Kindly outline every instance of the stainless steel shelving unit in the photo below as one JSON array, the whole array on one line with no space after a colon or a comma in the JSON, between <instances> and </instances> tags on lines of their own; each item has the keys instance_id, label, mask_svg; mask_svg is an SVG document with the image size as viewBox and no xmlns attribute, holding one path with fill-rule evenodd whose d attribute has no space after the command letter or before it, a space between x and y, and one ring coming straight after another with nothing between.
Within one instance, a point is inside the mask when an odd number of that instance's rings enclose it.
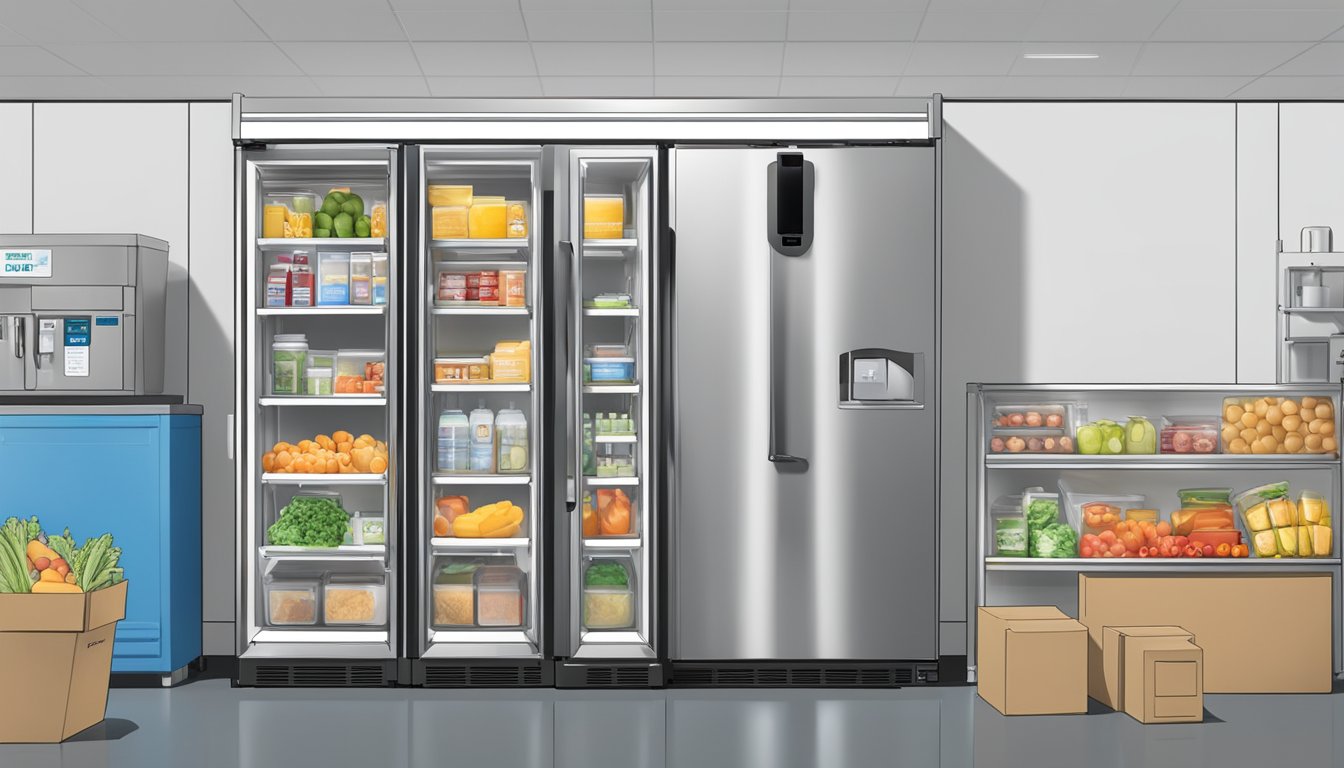
<instances>
[{"instance_id":1,"label":"stainless steel shelving unit","mask_svg":"<svg viewBox=\"0 0 1344 768\"><path fill-rule=\"evenodd\" d=\"M988 454L988 418L995 404L1086 402L1089 420L1107 417L1121 422L1126 414L1142 414L1155 423L1164 414L1220 414L1224 396L1250 397L1308 395L1330 397L1335 407L1336 434L1340 434L1341 385L1320 383L1270 385L1032 385L970 384L967 393L967 484L969 585L968 628L968 680L975 681L976 607L997 604L1057 604L1071 615L1076 609L1076 577L1078 573L1173 574L1233 574L1324 573L1332 576L1334 592L1333 638L1336 675L1344 666L1344 634L1341 630L1341 586L1344 582L1344 562L1340 557L1341 458L1334 455L1235 455L1231 454L1086 456L1074 454ZM1156 486L1172 493L1149 506L1170 510L1176 487L1225 486L1238 490L1288 478L1295 492L1303 490L1302 481L1328 496L1332 512L1336 556L1327 558L1167 559L1020 558L991 556L989 511L994 498L1038 485L1050 492L1065 475L1080 483L1105 485L1110 482L1132 494Z\"/></svg>"}]
</instances>

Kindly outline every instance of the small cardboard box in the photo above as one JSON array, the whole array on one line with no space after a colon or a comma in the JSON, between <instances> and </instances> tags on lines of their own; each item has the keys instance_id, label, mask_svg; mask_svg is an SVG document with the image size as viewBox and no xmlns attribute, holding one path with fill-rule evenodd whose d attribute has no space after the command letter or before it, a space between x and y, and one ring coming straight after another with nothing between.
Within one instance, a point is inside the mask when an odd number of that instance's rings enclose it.
<instances>
[{"instance_id":1,"label":"small cardboard box","mask_svg":"<svg viewBox=\"0 0 1344 768\"><path fill-rule=\"evenodd\" d=\"M1204 693L1330 693L1332 684L1332 583L1330 574L1259 574L1238 574L1155 576L1078 574L1079 619L1089 631L1089 680L1102 676L1102 647L1104 626L1178 625L1193 634L1203 651ZM1263 663L1270 652L1274 663ZM1292 649L1285 653L1266 649Z\"/></svg>"},{"instance_id":2,"label":"small cardboard box","mask_svg":"<svg viewBox=\"0 0 1344 768\"><path fill-rule=\"evenodd\" d=\"M1124 673L1126 640L1135 637L1174 637L1180 639L1195 640L1190 633L1178 626L1107 627L1103 628L1101 652L1102 656L1101 675L1089 676L1088 691L1090 697L1117 711L1124 711Z\"/></svg>"},{"instance_id":3,"label":"small cardboard box","mask_svg":"<svg viewBox=\"0 0 1344 768\"><path fill-rule=\"evenodd\" d=\"M1188 638L1169 636L1134 636L1126 639L1124 653L1124 676L1121 686L1126 713L1142 723L1180 723L1203 722L1203 651Z\"/></svg>"},{"instance_id":4,"label":"small cardboard box","mask_svg":"<svg viewBox=\"0 0 1344 768\"><path fill-rule=\"evenodd\" d=\"M0 660L0 690L10 693L0 701L0 743L57 743L105 719L115 626L124 617L128 583L124 581L96 592L75 594L0 594Z\"/></svg>"},{"instance_id":5,"label":"small cardboard box","mask_svg":"<svg viewBox=\"0 0 1344 768\"><path fill-rule=\"evenodd\" d=\"M978 609L977 638L977 690L980 696L1005 715L1067 714L1085 713L1087 709L1087 629L1054 607L1024 607L982 607Z\"/></svg>"}]
</instances>

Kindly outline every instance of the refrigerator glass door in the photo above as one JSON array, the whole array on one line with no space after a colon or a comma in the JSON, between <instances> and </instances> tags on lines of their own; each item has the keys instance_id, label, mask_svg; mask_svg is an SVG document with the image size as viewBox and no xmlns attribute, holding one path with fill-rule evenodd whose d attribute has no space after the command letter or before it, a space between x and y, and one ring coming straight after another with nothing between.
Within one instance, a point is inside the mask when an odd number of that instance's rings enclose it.
<instances>
[{"instance_id":1,"label":"refrigerator glass door","mask_svg":"<svg viewBox=\"0 0 1344 768\"><path fill-rule=\"evenodd\" d=\"M936 305L934 148L914 146L882 148L737 149L679 148L673 151L675 258L673 491L670 638L673 660L910 660L936 657L936 414L934 370Z\"/></svg>"},{"instance_id":2,"label":"refrigerator glass door","mask_svg":"<svg viewBox=\"0 0 1344 768\"><path fill-rule=\"evenodd\" d=\"M651 348L650 282L657 228L654 204L657 149L576 149L570 151L570 219L574 323L569 366L576 394L571 431L577 494L568 527L569 654L575 658L654 658L657 583L653 491L656 475L648 447L654 438L649 390L657 375Z\"/></svg>"},{"instance_id":3,"label":"refrigerator glass door","mask_svg":"<svg viewBox=\"0 0 1344 768\"><path fill-rule=\"evenodd\" d=\"M256 664L268 659L394 659L401 651L396 606L400 600L398 406L399 381L397 211L397 150L388 148L274 147L239 151L240 229L238 308L240 490L239 651L244 662ZM304 496L298 505L335 503L347 513L348 534L342 542L306 538L304 527L276 526L284 510ZM387 265L384 278L375 279L372 264Z\"/></svg>"},{"instance_id":4,"label":"refrigerator glass door","mask_svg":"<svg viewBox=\"0 0 1344 768\"><path fill-rule=\"evenodd\" d=\"M541 418L541 297L538 253L542 234L541 147L421 147L419 294L415 297L421 334L416 371L422 393L414 415L420 459L418 492L410 510L419 600L410 608L416 639L411 651L421 659L540 658L543 651L542 605L546 580L543 572L540 491L547 425Z\"/></svg>"}]
</instances>

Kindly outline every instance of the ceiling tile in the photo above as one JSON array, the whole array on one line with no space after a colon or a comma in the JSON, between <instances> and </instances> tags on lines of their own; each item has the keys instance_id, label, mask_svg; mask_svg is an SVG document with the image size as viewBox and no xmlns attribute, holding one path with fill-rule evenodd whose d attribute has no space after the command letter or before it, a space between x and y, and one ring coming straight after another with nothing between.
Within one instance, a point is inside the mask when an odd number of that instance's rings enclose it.
<instances>
[{"instance_id":1,"label":"ceiling tile","mask_svg":"<svg viewBox=\"0 0 1344 768\"><path fill-rule=\"evenodd\" d=\"M947 42L931 43L921 42L916 44L905 70L906 76L997 76L1006 75L1019 57L1022 47L1016 43L991 43Z\"/></svg>"},{"instance_id":2,"label":"ceiling tile","mask_svg":"<svg viewBox=\"0 0 1344 768\"><path fill-rule=\"evenodd\" d=\"M950 98L978 98L991 97L998 94L1006 77L971 77L955 76L933 77L907 77L901 78L895 96L928 96L934 93L938 93Z\"/></svg>"},{"instance_id":3,"label":"ceiling tile","mask_svg":"<svg viewBox=\"0 0 1344 768\"><path fill-rule=\"evenodd\" d=\"M537 97L542 96L540 81L536 76L529 77L432 77L426 78L432 96L439 97L483 98L506 97Z\"/></svg>"},{"instance_id":4,"label":"ceiling tile","mask_svg":"<svg viewBox=\"0 0 1344 768\"><path fill-rule=\"evenodd\" d=\"M518 4L512 0L387 0L392 8L399 13L403 11L483 12L511 10L518 10Z\"/></svg>"},{"instance_id":5,"label":"ceiling tile","mask_svg":"<svg viewBox=\"0 0 1344 768\"><path fill-rule=\"evenodd\" d=\"M338 76L343 73L359 76L421 76L421 71L409 43L387 42L287 42L278 44L308 76Z\"/></svg>"},{"instance_id":6,"label":"ceiling tile","mask_svg":"<svg viewBox=\"0 0 1344 768\"><path fill-rule=\"evenodd\" d=\"M527 10L526 23L529 38L534 41L605 41L628 42L652 40L652 15L650 11L608 11L604 12Z\"/></svg>"},{"instance_id":7,"label":"ceiling tile","mask_svg":"<svg viewBox=\"0 0 1344 768\"><path fill-rule=\"evenodd\" d=\"M113 2L106 0L78 0L79 6L129 41L183 41L206 40L229 41L257 41L266 39L265 33L235 3L222 0L174 0L167 2L136 0Z\"/></svg>"},{"instance_id":8,"label":"ceiling tile","mask_svg":"<svg viewBox=\"0 0 1344 768\"><path fill-rule=\"evenodd\" d=\"M1127 79L1123 96L1135 98L1206 98L1219 99L1228 97L1232 92L1250 82L1254 78L1246 77L1212 77L1131 77Z\"/></svg>"},{"instance_id":9,"label":"ceiling tile","mask_svg":"<svg viewBox=\"0 0 1344 768\"><path fill-rule=\"evenodd\" d=\"M1168 10L1160 7L1137 7L1126 11L1068 12L1045 11L1035 18L1025 33L1023 39L1033 41L1144 41L1160 25Z\"/></svg>"},{"instance_id":10,"label":"ceiling tile","mask_svg":"<svg viewBox=\"0 0 1344 768\"><path fill-rule=\"evenodd\" d=\"M514 10L501 12L455 11L404 11L397 14L400 21L409 39L415 41L527 41L527 33L521 12Z\"/></svg>"},{"instance_id":11,"label":"ceiling tile","mask_svg":"<svg viewBox=\"0 0 1344 768\"><path fill-rule=\"evenodd\" d=\"M1159 42L1146 44L1132 71L1133 75L1235 76L1240 75L1259 75L1269 71L1307 48L1308 44L1296 43L1179 43Z\"/></svg>"},{"instance_id":12,"label":"ceiling tile","mask_svg":"<svg viewBox=\"0 0 1344 768\"><path fill-rule=\"evenodd\" d=\"M1037 15L1029 12L985 10L981 11L927 12L920 28L918 40L941 41L1019 41L1024 39Z\"/></svg>"},{"instance_id":13,"label":"ceiling tile","mask_svg":"<svg viewBox=\"0 0 1344 768\"><path fill-rule=\"evenodd\" d=\"M1344 74L1344 42L1327 42L1316 45L1270 72L1275 76L1292 76L1337 75Z\"/></svg>"},{"instance_id":14,"label":"ceiling tile","mask_svg":"<svg viewBox=\"0 0 1344 768\"><path fill-rule=\"evenodd\" d=\"M52 45L47 47L58 55L91 74L102 76L175 76L218 75L291 76L303 74L275 44L260 42L197 42L185 43L163 42L140 42L136 43L93 43Z\"/></svg>"},{"instance_id":15,"label":"ceiling tile","mask_svg":"<svg viewBox=\"0 0 1344 768\"><path fill-rule=\"evenodd\" d=\"M725 12L748 11L787 11L790 5L789 0L652 0L652 7L655 12L666 11L706 11Z\"/></svg>"},{"instance_id":16,"label":"ceiling tile","mask_svg":"<svg viewBox=\"0 0 1344 768\"><path fill-rule=\"evenodd\" d=\"M654 72L661 76L699 76L722 75L753 76L779 76L785 43L754 42L750 43L703 42L662 42L654 44Z\"/></svg>"},{"instance_id":17,"label":"ceiling tile","mask_svg":"<svg viewBox=\"0 0 1344 768\"><path fill-rule=\"evenodd\" d=\"M1123 93L1127 77L1066 77L1011 77L1005 78L997 95L1004 98L1111 98L1120 97Z\"/></svg>"},{"instance_id":18,"label":"ceiling tile","mask_svg":"<svg viewBox=\"0 0 1344 768\"><path fill-rule=\"evenodd\" d=\"M784 41L789 18L787 12L713 12L655 11L653 15L654 39L660 41Z\"/></svg>"},{"instance_id":19,"label":"ceiling tile","mask_svg":"<svg viewBox=\"0 0 1344 768\"><path fill-rule=\"evenodd\" d=\"M79 68L45 49L35 46L0 46L0 72L7 76L77 76L96 73L87 71L81 72Z\"/></svg>"},{"instance_id":20,"label":"ceiling tile","mask_svg":"<svg viewBox=\"0 0 1344 768\"><path fill-rule=\"evenodd\" d=\"M1126 76L1130 73L1143 43L1044 43L1028 42L1020 45L1021 54L1016 57L1009 74L1015 76ZM1028 59L1023 56L1030 53L1052 54L1067 53L1094 53L1100 56L1095 59Z\"/></svg>"},{"instance_id":21,"label":"ceiling tile","mask_svg":"<svg viewBox=\"0 0 1344 768\"><path fill-rule=\"evenodd\" d=\"M539 75L546 77L587 76L598 77L614 77L623 76L636 77L652 75L653 43L617 42L586 43L539 42L531 44ZM543 80L543 88L550 94Z\"/></svg>"},{"instance_id":22,"label":"ceiling tile","mask_svg":"<svg viewBox=\"0 0 1344 768\"><path fill-rule=\"evenodd\" d=\"M522 10L526 13L536 10L559 11L650 11L650 0L519 0ZM501 2L508 2L511 0L501 0Z\"/></svg>"},{"instance_id":23,"label":"ceiling tile","mask_svg":"<svg viewBox=\"0 0 1344 768\"><path fill-rule=\"evenodd\" d=\"M633 77L619 76L617 77L541 77L543 94L548 97L594 97L651 97L653 93L653 77Z\"/></svg>"},{"instance_id":24,"label":"ceiling tile","mask_svg":"<svg viewBox=\"0 0 1344 768\"><path fill-rule=\"evenodd\" d=\"M854 75L865 76L898 75L902 73L910 56L912 44L899 42L859 42L839 43L790 42L785 45L783 75L788 76L845 76Z\"/></svg>"},{"instance_id":25,"label":"ceiling tile","mask_svg":"<svg viewBox=\"0 0 1344 768\"><path fill-rule=\"evenodd\" d=\"M929 0L791 0L789 7L792 11L854 11L924 13Z\"/></svg>"},{"instance_id":26,"label":"ceiling tile","mask_svg":"<svg viewBox=\"0 0 1344 768\"><path fill-rule=\"evenodd\" d=\"M251 96L316 96L323 95L307 77L160 76L139 77L108 77L99 79L103 84L102 96L113 95L122 98L199 99L229 98L235 92Z\"/></svg>"},{"instance_id":27,"label":"ceiling tile","mask_svg":"<svg viewBox=\"0 0 1344 768\"><path fill-rule=\"evenodd\" d=\"M789 40L810 41L905 41L914 40L923 16L923 12L818 11L792 11L789 16L788 32Z\"/></svg>"},{"instance_id":28,"label":"ceiling tile","mask_svg":"<svg viewBox=\"0 0 1344 768\"><path fill-rule=\"evenodd\" d=\"M0 100L59 98L93 98L106 97L107 85L98 78L86 76L70 77L50 76L21 77L17 76L0 76Z\"/></svg>"},{"instance_id":29,"label":"ceiling tile","mask_svg":"<svg viewBox=\"0 0 1344 768\"><path fill-rule=\"evenodd\" d=\"M0 0L0 19L6 28L34 43L115 41L121 39L115 31L85 12L69 0Z\"/></svg>"},{"instance_id":30,"label":"ceiling tile","mask_svg":"<svg viewBox=\"0 0 1344 768\"><path fill-rule=\"evenodd\" d=\"M1043 13L1125 13L1159 11L1163 16L1177 6L1180 0L1045 0L1041 9Z\"/></svg>"},{"instance_id":31,"label":"ceiling tile","mask_svg":"<svg viewBox=\"0 0 1344 768\"><path fill-rule=\"evenodd\" d=\"M801 76L781 78L780 97L887 97L891 96L900 78L893 76L871 77L816 77Z\"/></svg>"},{"instance_id":32,"label":"ceiling tile","mask_svg":"<svg viewBox=\"0 0 1344 768\"><path fill-rule=\"evenodd\" d=\"M1152 35L1152 40L1207 41L1317 41L1344 24L1344 4L1336 11L1309 10L1177 10L1170 15Z\"/></svg>"},{"instance_id":33,"label":"ceiling tile","mask_svg":"<svg viewBox=\"0 0 1344 768\"><path fill-rule=\"evenodd\" d=\"M406 37L396 16L385 2L372 3L363 0L235 0L267 34L272 40L283 41L405 41Z\"/></svg>"},{"instance_id":34,"label":"ceiling tile","mask_svg":"<svg viewBox=\"0 0 1344 768\"><path fill-rule=\"evenodd\" d=\"M1231 95L1234 99L1338 99L1344 96L1344 76L1310 77L1289 77L1267 76L1256 79Z\"/></svg>"},{"instance_id":35,"label":"ceiling tile","mask_svg":"<svg viewBox=\"0 0 1344 768\"><path fill-rule=\"evenodd\" d=\"M1339 0L1181 0L1181 10L1221 9L1228 10L1248 9L1255 10L1339 10Z\"/></svg>"},{"instance_id":36,"label":"ceiling tile","mask_svg":"<svg viewBox=\"0 0 1344 768\"><path fill-rule=\"evenodd\" d=\"M654 95L658 97L693 97L704 98L727 97L775 97L779 93L780 77L688 76L690 77L658 75L654 80Z\"/></svg>"},{"instance_id":37,"label":"ceiling tile","mask_svg":"<svg viewBox=\"0 0 1344 768\"><path fill-rule=\"evenodd\" d=\"M19 45L28 44L31 42L19 34L1 25L0 26L0 45Z\"/></svg>"},{"instance_id":38,"label":"ceiling tile","mask_svg":"<svg viewBox=\"0 0 1344 768\"><path fill-rule=\"evenodd\" d=\"M930 0L928 7L929 12L956 11L994 11L1037 12L1043 8L1045 0Z\"/></svg>"},{"instance_id":39,"label":"ceiling tile","mask_svg":"<svg viewBox=\"0 0 1344 768\"><path fill-rule=\"evenodd\" d=\"M533 76L537 74L531 48L527 43L515 42L416 42L411 45L425 75L453 77L466 76Z\"/></svg>"},{"instance_id":40,"label":"ceiling tile","mask_svg":"<svg viewBox=\"0 0 1344 768\"><path fill-rule=\"evenodd\" d=\"M341 77L312 77L312 82L325 96L336 97L422 97L430 96L430 92L424 77L417 74L413 76L387 77L365 76Z\"/></svg>"}]
</instances>

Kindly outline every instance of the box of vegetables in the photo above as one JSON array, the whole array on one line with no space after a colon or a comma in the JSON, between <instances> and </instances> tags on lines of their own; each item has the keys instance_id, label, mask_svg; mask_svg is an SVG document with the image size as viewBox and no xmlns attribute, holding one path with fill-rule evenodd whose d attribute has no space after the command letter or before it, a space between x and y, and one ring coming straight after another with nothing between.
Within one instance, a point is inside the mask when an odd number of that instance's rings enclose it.
<instances>
[{"instance_id":1,"label":"box of vegetables","mask_svg":"<svg viewBox=\"0 0 1344 768\"><path fill-rule=\"evenodd\" d=\"M46 534L36 517L25 520L10 516L0 528L0 658L23 659L22 663L0 664L0 690L25 692L23 697L0 701L0 743L53 743L62 741L103 720L105 713L115 627L125 615L127 584L118 562L121 554L108 533L77 546L68 528L61 534Z\"/></svg>"}]
</instances>

